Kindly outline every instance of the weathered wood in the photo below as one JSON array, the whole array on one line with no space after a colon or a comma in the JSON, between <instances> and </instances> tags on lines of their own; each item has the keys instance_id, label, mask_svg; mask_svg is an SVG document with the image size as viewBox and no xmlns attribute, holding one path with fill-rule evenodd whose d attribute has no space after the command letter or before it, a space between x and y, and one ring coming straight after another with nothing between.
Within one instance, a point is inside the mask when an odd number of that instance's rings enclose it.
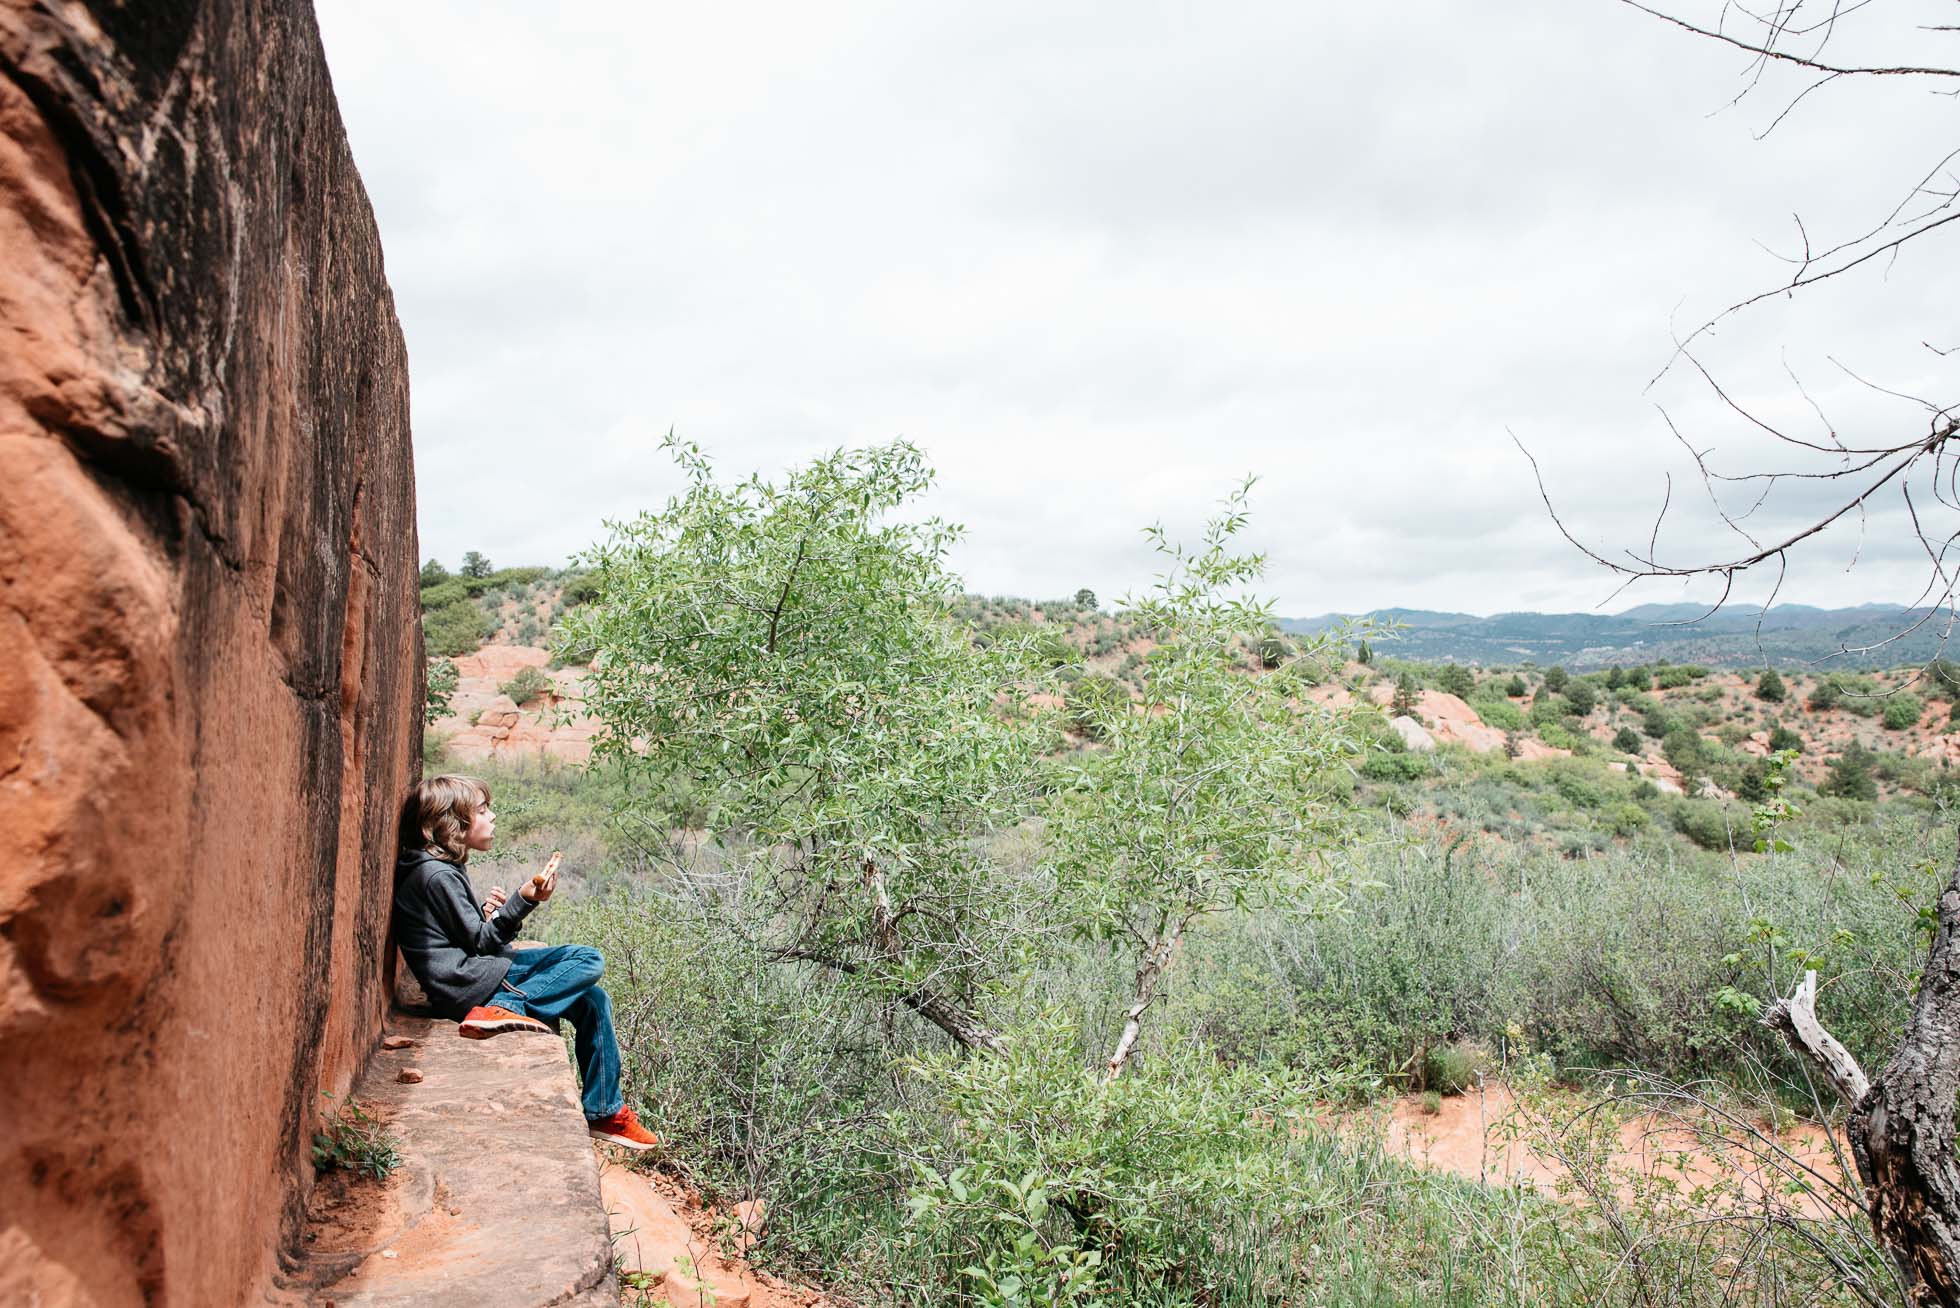
<instances>
[{"instance_id":1,"label":"weathered wood","mask_svg":"<svg viewBox=\"0 0 1960 1308\"><path fill-rule=\"evenodd\" d=\"M1955 1149L1956 1095L1960 1095L1960 862L1938 901L1938 925L1910 1018L1892 1059L1868 1086L1856 1062L1815 1018L1815 975L1808 975L1794 996L1773 1007L1763 1020L1782 1033L1798 1052L1818 1065L1851 1106L1846 1132L1859 1175L1866 1187L1874 1233L1894 1260L1912 1305L1960 1308L1960 1163Z\"/></svg>"},{"instance_id":2,"label":"weathered wood","mask_svg":"<svg viewBox=\"0 0 1960 1308\"><path fill-rule=\"evenodd\" d=\"M1783 1034L1792 1047L1816 1065L1848 1104L1857 1104L1870 1088L1867 1076L1845 1046L1823 1028L1815 1013L1817 978L1815 971L1807 971L1797 990L1788 998L1777 1003L1762 1017L1763 1024Z\"/></svg>"}]
</instances>

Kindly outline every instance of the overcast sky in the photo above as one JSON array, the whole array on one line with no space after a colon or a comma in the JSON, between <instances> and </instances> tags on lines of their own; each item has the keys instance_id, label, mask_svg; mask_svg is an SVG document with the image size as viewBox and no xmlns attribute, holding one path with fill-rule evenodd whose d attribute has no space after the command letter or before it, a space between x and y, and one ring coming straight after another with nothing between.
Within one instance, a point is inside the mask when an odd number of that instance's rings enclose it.
<instances>
[{"instance_id":1,"label":"overcast sky","mask_svg":"<svg viewBox=\"0 0 1960 1308\"><path fill-rule=\"evenodd\" d=\"M973 590L1038 596L1146 585L1153 566L1139 530L1156 519L1186 535L1239 477L1257 472L1254 540L1271 554L1267 590L1289 616L1396 605L1480 612L1593 608L1614 584L1557 536L1510 434L1533 449L1567 525L1608 551L1645 543L1670 467L1677 491L1660 547L1682 557L1725 544L1658 405L1722 466L1764 467L1765 453L1686 369L1649 386L1681 332L1785 275L1798 213L1817 244L1870 227L1952 146L1959 103L1905 79L1846 80L1807 100L1765 140L1756 138L1803 83L1774 79L1733 107L1747 60L1610 0L1371 4L1071 3L708 5L318 0L319 20L348 133L379 221L411 366L422 553L451 563L473 547L500 564L559 563L677 487L656 443L669 428L702 444L728 474L771 473L837 446L906 438L925 448L941 479L928 507L970 530L955 561ZM1952 227L1875 269L1733 319L1701 348L1732 391L1768 416L1819 431L1786 365L1847 439L1925 431L1926 412L1853 381L1951 398L1960 340ZM1913 598L1926 570L1891 498L1874 508L1854 571L1855 528L1814 547L1783 597L1824 605ZM1911 29L1951 17L1940 0L1897 0L1866 39L1846 31L1831 55L1955 63L1960 39ZM1818 488L1774 499L1752 523L1771 533L1823 502ZM1609 606L1682 597L1657 584Z\"/></svg>"}]
</instances>

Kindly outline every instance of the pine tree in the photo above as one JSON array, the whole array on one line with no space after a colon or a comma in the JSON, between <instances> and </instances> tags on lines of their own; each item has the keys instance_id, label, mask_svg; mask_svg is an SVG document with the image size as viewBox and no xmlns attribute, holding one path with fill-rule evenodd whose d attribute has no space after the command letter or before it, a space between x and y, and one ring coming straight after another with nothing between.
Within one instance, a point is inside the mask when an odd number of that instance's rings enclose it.
<instances>
[{"instance_id":1,"label":"pine tree","mask_svg":"<svg viewBox=\"0 0 1960 1308\"><path fill-rule=\"evenodd\" d=\"M1766 668L1759 677L1755 691L1757 698L1767 702L1781 702L1785 700L1787 692L1784 682L1774 668Z\"/></svg>"},{"instance_id":2,"label":"pine tree","mask_svg":"<svg viewBox=\"0 0 1960 1308\"><path fill-rule=\"evenodd\" d=\"M1399 676L1390 705L1390 716L1415 716L1419 705L1419 692L1417 684L1412 674L1405 671Z\"/></svg>"}]
</instances>

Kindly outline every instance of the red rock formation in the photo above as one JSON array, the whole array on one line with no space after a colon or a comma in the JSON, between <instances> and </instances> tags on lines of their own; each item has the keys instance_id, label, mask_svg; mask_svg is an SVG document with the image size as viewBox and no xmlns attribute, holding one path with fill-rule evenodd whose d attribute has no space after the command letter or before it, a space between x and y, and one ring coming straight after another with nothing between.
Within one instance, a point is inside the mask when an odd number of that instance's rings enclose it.
<instances>
[{"instance_id":1,"label":"red rock formation","mask_svg":"<svg viewBox=\"0 0 1960 1308\"><path fill-rule=\"evenodd\" d=\"M416 770L421 682L406 365L371 213L346 145L310 9L290 0L156 4L0 2L0 1103L0 1302L205 1305L245 1302L271 1274L274 1249L297 1233L320 1091L348 1086L380 1030L394 798Z\"/></svg>"}]
</instances>

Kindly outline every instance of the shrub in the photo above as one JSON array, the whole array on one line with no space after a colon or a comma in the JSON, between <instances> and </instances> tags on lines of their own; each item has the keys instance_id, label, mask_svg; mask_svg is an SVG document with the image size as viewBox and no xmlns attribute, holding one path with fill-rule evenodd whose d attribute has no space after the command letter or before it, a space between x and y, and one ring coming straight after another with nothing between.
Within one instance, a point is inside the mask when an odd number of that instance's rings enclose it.
<instances>
[{"instance_id":1,"label":"shrub","mask_svg":"<svg viewBox=\"0 0 1960 1308\"><path fill-rule=\"evenodd\" d=\"M1259 639L1257 647L1257 654L1262 667L1270 670L1279 667L1293 652L1291 645L1278 635L1273 633L1269 633Z\"/></svg>"},{"instance_id":2,"label":"shrub","mask_svg":"<svg viewBox=\"0 0 1960 1308\"><path fill-rule=\"evenodd\" d=\"M426 612L423 619L426 650L431 656L450 657L472 653L492 631L492 622L473 601L463 598Z\"/></svg>"},{"instance_id":3,"label":"shrub","mask_svg":"<svg viewBox=\"0 0 1960 1308\"><path fill-rule=\"evenodd\" d=\"M1650 823L1651 817L1645 808L1637 802L1627 801L1614 805L1607 817L1615 834L1622 837L1630 836L1643 829Z\"/></svg>"},{"instance_id":4,"label":"shrub","mask_svg":"<svg viewBox=\"0 0 1960 1308\"><path fill-rule=\"evenodd\" d=\"M1916 694L1900 691L1889 696L1883 702L1881 723L1889 730L1898 731L1909 729L1917 724L1924 711L1924 704Z\"/></svg>"},{"instance_id":5,"label":"shrub","mask_svg":"<svg viewBox=\"0 0 1960 1308\"><path fill-rule=\"evenodd\" d=\"M1685 727L1677 727L1668 732L1662 742L1662 752L1667 761L1686 776L1705 769L1706 765L1705 742L1693 731Z\"/></svg>"},{"instance_id":6,"label":"shrub","mask_svg":"<svg viewBox=\"0 0 1960 1308\"><path fill-rule=\"evenodd\" d=\"M1443 666L1439 671L1436 678L1437 687L1445 692L1467 700L1475 691L1475 679L1470 670L1462 665L1451 663Z\"/></svg>"},{"instance_id":7,"label":"shrub","mask_svg":"<svg viewBox=\"0 0 1960 1308\"><path fill-rule=\"evenodd\" d=\"M1427 1051L1421 1067L1423 1089L1446 1095L1461 1095L1479 1083L1489 1062L1489 1055L1481 1048L1468 1042L1454 1041L1433 1046Z\"/></svg>"},{"instance_id":8,"label":"shrub","mask_svg":"<svg viewBox=\"0 0 1960 1308\"><path fill-rule=\"evenodd\" d=\"M1416 780L1430 775L1433 769L1427 755L1413 752L1377 752L1371 751L1361 764L1358 770L1363 777L1369 780L1387 782L1404 782Z\"/></svg>"},{"instance_id":9,"label":"shrub","mask_svg":"<svg viewBox=\"0 0 1960 1308\"><path fill-rule=\"evenodd\" d=\"M1597 693L1592 683L1579 679L1573 679L1568 682L1562 693L1569 704L1572 712L1578 716L1583 717L1592 713L1597 703Z\"/></svg>"},{"instance_id":10,"label":"shrub","mask_svg":"<svg viewBox=\"0 0 1960 1308\"><path fill-rule=\"evenodd\" d=\"M1648 737L1658 740L1664 739L1678 727L1675 721L1661 706L1655 705L1646 710L1642 719L1642 730Z\"/></svg>"},{"instance_id":11,"label":"shrub","mask_svg":"<svg viewBox=\"0 0 1960 1308\"><path fill-rule=\"evenodd\" d=\"M1842 693L1837 685L1827 677L1817 681L1813 686L1806 700L1807 706L1814 711L1823 711L1838 707L1842 698Z\"/></svg>"},{"instance_id":12,"label":"shrub","mask_svg":"<svg viewBox=\"0 0 1960 1308\"><path fill-rule=\"evenodd\" d=\"M1784 701L1787 695L1787 690L1782 679L1774 668L1766 668L1758 679L1755 690L1756 697L1763 701L1775 703Z\"/></svg>"},{"instance_id":13,"label":"shrub","mask_svg":"<svg viewBox=\"0 0 1960 1308\"><path fill-rule=\"evenodd\" d=\"M1545 671L1542 681L1544 689L1555 694L1562 692L1568 683L1569 675L1562 666L1555 665Z\"/></svg>"},{"instance_id":14,"label":"shrub","mask_svg":"<svg viewBox=\"0 0 1960 1308\"><path fill-rule=\"evenodd\" d=\"M1847 746L1841 755L1830 763L1827 777L1818 787L1819 794L1854 800L1872 801L1878 798L1877 784L1873 772L1873 754L1854 742Z\"/></svg>"},{"instance_id":15,"label":"shrub","mask_svg":"<svg viewBox=\"0 0 1960 1308\"><path fill-rule=\"evenodd\" d=\"M1619 752L1636 755L1643 753L1643 744L1641 736L1629 727L1621 727L1612 739L1612 747Z\"/></svg>"},{"instance_id":16,"label":"shrub","mask_svg":"<svg viewBox=\"0 0 1960 1308\"><path fill-rule=\"evenodd\" d=\"M1772 728L1768 747L1774 752L1793 749L1801 752L1804 748L1804 743L1800 735L1779 723Z\"/></svg>"},{"instance_id":17,"label":"shrub","mask_svg":"<svg viewBox=\"0 0 1960 1308\"><path fill-rule=\"evenodd\" d=\"M432 609L443 607L469 598L469 589L461 578L445 578L433 583L425 583L420 592L420 605L425 613Z\"/></svg>"},{"instance_id":18,"label":"shrub","mask_svg":"<svg viewBox=\"0 0 1960 1308\"><path fill-rule=\"evenodd\" d=\"M1521 675L1513 674L1505 685L1505 694L1511 698L1521 698L1529 694L1529 688Z\"/></svg>"},{"instance_id":19,"label":"shrub","mask_svg":"<svg viewBox=\"0 0 1960 1308\"><path fill-rule=\"evenodd\" d=\"M1571 706L1563 697L1555 693L1544 692L1539 694L1534 700L1529 711L1529 721L1535 726L1542 726L1559 722L1571 714Z\"/></svg>"},{"instance_id":20,"label":"shrub","mask_svg":"<svg viewBox=\"0 0 1960 1308\"><path fill-rule=\"evenodd\" d=\"M422 566L420 574L420 584L425 588L449 579L450 574L447 568L436 559L431 558Z\"/></svg>"},{"instance_id":21,"label":"shrub","mask_svg":"<svg viewBox=\"0 0 1960 1308\"><path fill-rule=\"evenodd\" d=\"M1545 744L1554 748L1576 751L1580 746L1580 738L1560 723L1552 722L1537 727L1538 738Z\"/></svg>"},{"instance_id":22,"label":"shrub","mask_svg":"<svg viewBox=\"0 0 1960 1308\"><path fill-rule=\"evenodd\" d=\"M464 556L459 570L461 576L474 579L484 579L491 576L493 568L489 559L476 550L470 550Z\"/></svg>"},{"instance_id":23,"label":"shrub","mask_svg":"<svg viewBox=\"0 0 1960 1308\"><path fill-rule=\"evenodd\" d=\"M353 1100L348 1098L313 1137L312 1158L317 1173L341 1169L382 1181L400 1165L399 1142Z\"/></svg>"},{"instance_id":24,"label":"shrub","mask_svg":"<svg viewBox=\"0 0 1960 1308\"><path fill-rule=\"evenodd\" d=\"M1747 821L1740 824L1740 832L1731 821L1727 810L1720 802L1695 799L1678 800L1674 809L1673 818L1676 829L1697 845L1709 850L1728 850L1733 839L1746 846L1748 839Z\"/></svg>"},{"instance_id":25,"label":"shrub","mask_svg":"<svg viewBox=\"0 0 1960 1308\"><path fill-rule=\"evenodd\" d=\"M499 685L499 691L521 707L532 702L553 689L553 683L545 673L536 667L528 666L522 668L510 679Z\"/></svg>"},{"instance_id":26,"label":"shrub","mask_svg":"<svg viewBox=\"0 0 1960 1308\"><path fill-rule=\"evenodd\" d=\"M1525 714L1518 706L1506 700L1479 699L1471 705L1483 722L1490 726L1503 730L1515 730L1523 727L1526 722Z\"/></svg>"}]
</instances>

